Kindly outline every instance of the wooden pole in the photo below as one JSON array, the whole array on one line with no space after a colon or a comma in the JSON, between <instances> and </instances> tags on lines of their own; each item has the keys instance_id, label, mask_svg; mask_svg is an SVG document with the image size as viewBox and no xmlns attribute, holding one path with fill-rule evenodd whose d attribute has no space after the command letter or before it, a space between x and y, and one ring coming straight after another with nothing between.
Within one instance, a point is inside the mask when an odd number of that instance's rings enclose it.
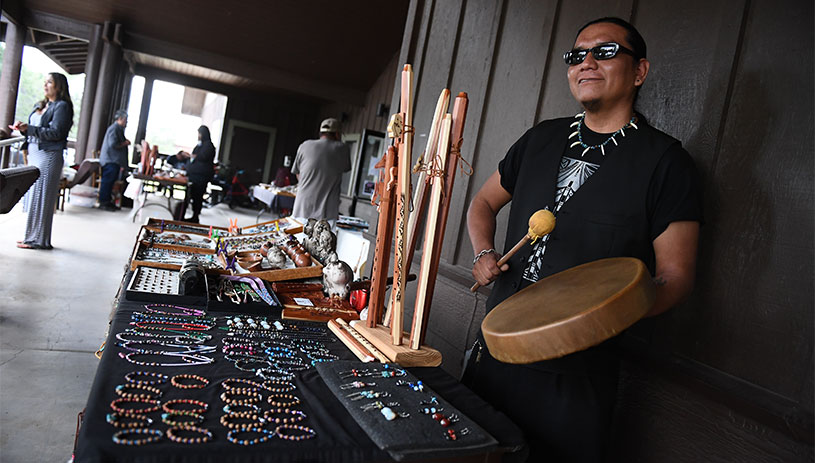
<instances>
[{"instance_id":1,"label":"wooden pole","mask_svg":"<svg viewBox=\"0 0 815 463\"><path fill-rule=\"evenodd\" d=\"M430 280L435 280L436 276L432 271L432 262L436 248L435 244L439 238L436 234L436 228L439 217L439 210L441 206L444 186L443 177L431 176L432 190L430 197L421 265L417 288L416 301L412 325L410 345L411 349L419 349L422 336L422 328L429 303L427 289ZM452 122L452 116L448 113L443 119L438 142L438 164L435 168L444 173L449 154L449 139Z\"/></svg>"},{"instance_id":2,"label":"wooden pole","mask_svg":"<svg viewBox=\"0 0 815 463\"><path fill-rule=\"evenodd\" d=\"M402 341L403 320L406 284L405 278L409 270L407 266L407 252L408 242L407 229L409 210L408 212L411 184L411 152L413 136L412 92L413 76L412 65L406 64L402 72L401 95L401 106L400 110L404 115L404 128L400 147L398 163L398 179L396 217L396 238L394 276L394 284L392 294L392 316L391 333L393 345L400 346Z\"/></svg>"},{"instance_id":3,"label":"wooden pole","mask_svg":"<svg viewBox=\"0 0 815 463\"><path fill-rule=\"evenodd\" d=\"M367 326L373 328L380 322L383 310L388 276L391 249L393 240L395 209L393 202L396 188L395 179L395 174L397 154L395 147L389 146L381 162L384 169L383 176L377 186L380 198L376 240L371 280L371 290L368 307Z\"/></svg>"},{"instance_id":4,"label":"wooden pole","mask_svg":"<svg viewBox=\"0 0 815 463\"><path fill-rule=\"evenodd\" d=\"M460 149L463 142L463 135L466 119L468 104L468 97L466 92L460 92L454 102L452 114L452 127L450 135L450 148L449 159L446 165L444 181L444 192L440 214L435 233L436 239L430 273L437 276L440 263L441 255L452 196L455 178L461 161ZM420 344L424 344L432 301L435 288L436 278L431 278L428 282L427 290L423 306L425 311L421 328L421 335Z\"/></svg>"},{"instance_id":5,"label":"wooden pole","mask_svg":"<svg viewBox=\"0 0 815 463\"><path fill-rule=\"evenodd\" d=\"M410 216L408 226L409 246L408 251L407 266L410 270L416 248L418 236L418 224L424 214L427 203L428 193L430 189L431 182L423 168L419 173L414 194L413 205L413 211ZM435 109L425 150L419 160L418 164L433 165L437 152L440 126L449 106L450 93L449 89L444 88L440 93Z\"/></svg>"}]
</instances>

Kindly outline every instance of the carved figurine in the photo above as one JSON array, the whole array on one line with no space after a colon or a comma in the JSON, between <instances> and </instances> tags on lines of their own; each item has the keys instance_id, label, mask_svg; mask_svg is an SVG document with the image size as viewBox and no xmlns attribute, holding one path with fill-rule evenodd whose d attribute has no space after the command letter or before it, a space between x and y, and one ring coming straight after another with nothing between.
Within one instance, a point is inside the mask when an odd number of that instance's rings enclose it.
<instances>
[{"instance_id":1,"label":"carved figurine","mask_svg":"<svg viewBox=\"0 0 815 463\"><path fill-rule=\"evenodd\" d=\"M273 246L268 248L266 258L271 267L276 269L280 269L285 268L287 259L285 254L277 246Z\"/></svg>"},{"instance_id":2,"label":"carved figurine","mask_svg":"<svg viewBox=\"0 0 815 463\"><path fill-rule=\"evenodd\" d=\"M343 299L347 299L350 293L350 283L353 281L354 275L353 271L348 264L340 260L335 252L332 252L327 259L327 262L323 269L323 287L325 294L329 297L335 297Z\"/></svg>"}]
</instances>

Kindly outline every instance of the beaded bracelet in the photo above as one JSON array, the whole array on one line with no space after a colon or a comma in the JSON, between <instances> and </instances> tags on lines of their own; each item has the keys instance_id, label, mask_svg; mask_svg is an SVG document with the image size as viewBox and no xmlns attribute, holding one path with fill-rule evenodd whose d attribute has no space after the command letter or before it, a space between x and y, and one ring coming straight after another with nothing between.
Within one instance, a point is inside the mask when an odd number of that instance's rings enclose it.
<instances>
[{"instance_id":1,"label":"beaded bracelet","mask_svg":"<svg viewBox=\"0 0 815 463\"><path fill-rule=\"evenodd\" d=\"M258 414L253 412L234 412L223 415L220 419L220 423L225 427L231 429L236 429L259 428L263 426L264 419L258 416ZM249 420L249 423L236 423L232 420Z\"/></svg>"},{"instance_id":2,"label":"beaded bracelet","mask_svg":"<svg viewBox=\"0 0 815 463\"><path fill-rule=\"evenodd\" d=\"M179 315L179 314L171 312L162 311L154 308L157 307L179 309L183 315L203 316L206 312L204 310L196 309L173 305L167 304L154 303L143 305L147 311L161 314L174 315Z\"/></svg>"},{"instance_id":3,"label":"beaded bracelet","mask_svg":"<svg viewBox=\"0 0 815 463\"><path fill-rule=\"evenodd\" d=\"M227 433L227 440L232 443L246 446L255 445L266 441L275 436L275 432L256 427L254 428L237 429L231 430ZM247 440L238 439L236 436L242 433L251 433L260 433L261 436L253 439Z\"/></svg>"},{"instance_id":4,"label":"beaded bracelet","mask_svg":"<svg viewBox=\"0 0 815 463\"><path fill-rule=\"evenodd\" d=\"M283 371L278 369L272 368L265 368L256 370L255 374L265 380L284 381L293 381L295 377L294 373Z\"/></svg>"},{"instance_id":5,"label":"beaded bracelet","mask_svg":"<svg viewBox=\"0 0 815 463\"><path fill-rule=\"evenodd\" d=\"M280 438L286 440L298 441L308 439L315 437L316 433L314 430L308 427L300 425L284 424L277 427L274 432ZM286 434L281 431L288 430L302 431L306 434L296 435Z\"/></svg>"},{"instance_id":6,"label":"beaded bracelet","mask_svg":"<svg viewBox=\"0 0 815 463\"><path fill-rule=\"evenodd\" d=\"M275 407L288 407L300 404L301 400L297 397L291 394L271 394L267 399L268 403Z\"/></svg>"},{"instance_id":7,"label":"beaded bracelet","mask_svg":"<svg viewBox=\"0 0 815 463\"><path fill-rule=\"evenodd\" d=\"M147 385L161 384L166 382L169 376L159 373L143 371L132 371L134 372L127 373L124 378L127 382L131 383ZM140 380L135 378L140 376L156 378L155 380Z\"/></svg>"},{"instance_id":8,"label":"beaded bracelet","mask_svg":"<svg viewBox=\"0 0 815 463\"><path fill-rule=\"evenodd\" d=\"M245 360L241 359L236 361L235 362L234 366L239 370L247 372L255 372L260 369L264 368L263 366L259 366L255 368L249 368L245 366L248 362L249 364L254 363L270 365L272 364L265 360L259 360L249 359Z\"/></svg>"},{"instance_id":9,"label":"beaded bracelet","mask_svg":"<svg viewBox=\"0 0 815 463\"><path fill-rule=\"evenodd\" d=\"M119 431L113 434L112 439L114 443L122 445L142 445L156 442L162 439L164 433L161 430L145 428L133 428ZM137 438L129 439L122 437L129 434L141 434L149 436L138 440Z\"/></svg>"},{"instance_id":10,"label":"beaded bracelet","mask_svg":"<svg viewBox=\"0 0 815 463\"><path fill-rule=\"evenodd\" d=\"M181 374L174 376L171 380L171 384L176 387L182 389L200 389L205 387L209 384L209 380L203 377L198 375L188 374ZM180 382L185 379L189 379L194 381L198 381L201 383L185 384Z\"/></svg>"},{"instance_id":11,"label":"beaded bracelet","mask_svg":"<svg viewBox=\"0 0 815 463\"><path fill-rule=\"evenodd\" d=\"M160 409L160 404L158 400L141 399L133 398L120 398L111 402L110 407L113 411L123 415L146 414ZM129 409L121 408L120 405L127 404L138 404L138 403L151 405L153 406L140 409Z\"/></svg>"},{"instance_id":12,"label":"beaded bracelet","mask_svg":"<svg viewBox=\"0 0 815 463\"><path fill-rule=\"evenodd\" d=\"M162 423L175 427L190 426L196 423L202 423L204 420L204 416L197 413L185 411L177 411L173 412L162 413ZM180 417L182 420L178 421Z\"/></svg>"},{"instance_id":13,"label":"beaded bracelet","mask_svg":"<svg viewBox=\"0 0 815 463\"><path fill-rule=\"evenodd\" d=\"M261 399L261 395L255 390L247 388L238 388L223 392L220 397L223 402L232 405L238 405L253 404L259 402ZM241 399L237 399L232 396L244 396L247 398Z\"/></svg>"},{"instance_id":14,"label":"beaded bracelet","mask_svg":"<svg viewBox=\"0 0 815 463\"><path fill-rule=\"evenodd\" d=\"M233 386L232 383L243 384L248 385L248 388L256 390L263 389L264 385L261 384L252 380L241 378L231 378L224 380L221 384L225 390L229 391L242 388L237 386Z\"/></svg>"},{"instance_id":15,"label":"beaded bracelet","mask_svg":"<svg viewBox=\"0 0 815 463\"><path fill-rule=\"evenodd\" d=\"M312 365L316 365L316 363L323 362L329 362L340 359L337 355L329 353L322 353L318 354L314 353L310 353L306 356L311 360Z\"/></svg>"},{"instance_id":16,"label":"beaded bracelet","mask_svg":"<svg viewBox=\"0 0 815 463\"><path fill-rule=\"evenodd\" d=\"M120 428L136 428L147 427L154 423L152 419L145 415L139 414L131 414L111 413L106 415L106 421L115 427ZM135 420L133 421L123 421L125 420Z\"/></svg>"},{"instance_id":17,"label":"beaded bracelet","mask_svg":"<svg viewBox=\"0 0 815 463\"><path fill-rule=\"evenodd\" d=\"M296 387L291 381L287 381L270 379L263 382L263 387L270 392L275 393L285 393L290 392L296 389Z\"/></svg>"},{"instance_id":18,"label":"beaded bracelet","mask_svg":"<svg viewBox=\"0 0 815 463\"><path fill-rule=\"evenodd\" d=\"M306 418L306 414L303 411L286 408L274 408L264 412L263 416L265 420L277 424L290 424L299 422ZM283 418L277 417L274 415L291 415L291 417L285 417Z\"/></svg>"},{"instance_id":19,"label":"beaded bracelet","mask_svg":"<svg viewBox=\"0 0 815 463\"><path fill-rule=\"evenodd\" d=\"M256 413L260 413L261 409L258 405L254 404L229 404L223 407L223 412L227 414L231 413L252 412Z\"/></svg>"},{"instance_id":20,"label":"beaded bracelet","mask_svg":"<svg viewBox=\"0 0 815 463\"><path fill-rule=\"evenodd\" d=\"M161 407L166 413L181 412L204 413L208 410L208 405L204 402L196 400L190 399L174 399L168 401L164 403ZM197 406L198 407L186 410L176 409L172 408L173 406L179 404L188 404Z\"/></svg>"},{"instance_id":21,"label":"beaded bracelet","mask_svg":"<svg viewBox=\"0 0 815 463\"><path fill-rule=\"evenodd\" d=\"M176 426L178 427L169 428L166 433L167 438L174 442L184 444L199 444L209 442L213 437L212 432L206 429L192 426ZM176 434L182 431L204 434L200 437L181 437Z\"/></svg>"},{"instance_id":22,"label":"beaded bracelet","mask_svg":"<svg viewBox=\"0 0 815 463\"><path fill-rule=\"evenodd\" d=\"M157 388L137 383L133 383L131 384L118 385L115 389L115 392L121 397L126 398L147 399L152 400L156 400L162 396L162 391ZM128 392L129 389L136 389L146 391L146 393L140 393Z\"/></svg>"}]
</instances>

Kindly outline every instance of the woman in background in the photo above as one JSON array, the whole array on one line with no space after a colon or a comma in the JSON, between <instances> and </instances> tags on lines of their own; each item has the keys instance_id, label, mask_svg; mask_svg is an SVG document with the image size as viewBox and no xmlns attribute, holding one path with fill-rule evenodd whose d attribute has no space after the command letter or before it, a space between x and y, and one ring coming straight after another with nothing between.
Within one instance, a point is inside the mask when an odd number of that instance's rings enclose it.
<instances>
[{"instance_id":1,"label":"woman in background","mask_svg":"<svg viewBox=\"0 0 815 463\"><path fill-rule=\"evenodd\" d=\"M191 199L193 210L193 216L188 219L181 219L191 222L199 223L199 216L203 203L203 197L206 191L208 184L212 179L214 172L215 148L211 140L210 132L207 126L202 125L198 129L198 143L191 153L181 152L178 154L191 159L186 168L188 178L187 193L184 210L187 204Z\"/></svg>"},{"instance_id":2,"label":"woman in background","mask_svg":"<svg viewBox=\"0 0 815 463\"><path fill-rule=\"evenodd\" d=\"M17 243L18 247L26 249L52 249L51 234L53 218L63 164L63 152L66 148L68 134L73 122L73 108L66 77L60 73L50 73L44 82L45 97L30 115L28 124L19 121L10 127L28 137L28 163L39 168L40 176L25 195L25 208L28 212L25 239Z\"/></svg>"}]
</instances>

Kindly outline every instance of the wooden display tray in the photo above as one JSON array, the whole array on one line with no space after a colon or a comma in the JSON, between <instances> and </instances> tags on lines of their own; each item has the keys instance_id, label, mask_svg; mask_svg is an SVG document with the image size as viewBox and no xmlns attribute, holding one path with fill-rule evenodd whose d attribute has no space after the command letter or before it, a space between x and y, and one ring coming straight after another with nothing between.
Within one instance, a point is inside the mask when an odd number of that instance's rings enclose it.
<instances>
[{"instance_id":1,"label":"wooden display tray","mask_svg":"<svg viewBox=\"0 0 815 463\"><path fill-rule=\"evenodd\" d=\"M260 226L271 225L284 221L290 223L286 229L281 225L280 230L288 234L294 235L303 231L304 225L298 221L290 217L284 217L270 221L258 223L253 225L241 228L241 235L251 235L260 234L266 232L255 232L250 229Z\"/></svg>"},{"instance_id":2,"label":"wooden display tray","mask_svg":"<svg viewBox=\"0 0 815 463\"><path fill-rule=\"evenodd\" d=\"M266 281L272 282L294 280L307 278L320 277L322 276L323 265L312 256L312 265L308 267L299 267L256 271L238 275L243 276L251 276L259 278ZM224 258L223 253L219 257L220 262L225 268L227 264ZM257 251L249 252L245 251L237 254L243 256L249 255Z\"/></svg>"},{"instance_id":3,"label":"wooden display tray","mask_svg":"<svg viewBox=\"0 0 815 463\"><path fill-rule=\"evenodd\" d=\"M336 298L328 298L323 293L321 284L281 283L274 283L272 288L283 307L282 318L287 319L304 320L322 322L327 322L332 319L341 318L346 321L359 320L359 315L351 306L349 301ZM302 298L307 299L314 305L310 307L298 304L294 298Z\"/></svg>"},{"instance_id":4,"label":"wooden display tray","mask_svg":"<svg viewBox=\"0 0 815 463\"><path fill-rule=\"evenodd\" d=\"M392 361L404 367L435 367L440 365L442 361L442 356L440 352L423 344L418 350L410 349L408 341L399 346L392 345L392 338L390 328L380 325L374 328L369 328L362 322L351 322L352 327L369 341L387 357ZM409 341L409 333L404 333L402 338Z\"/></svg>"},{"instance_id":5,"label":"wooden display tray","mask_svg":"<svg viewBox=\"0 0 815 463\"><path fill-rule=\"evenodd\" d=\"M196 232L198 231L185 231L165 230L170 232L179 233L194 234L198 235L209 236L209 228L216 229L222 231L227 232L229 228L217 226L213 226L202 224L189 222L163 219L151 217L147 221L145 226L154 231L160 231L162 222L166 225L167 224L181 225L193 227L199 227L204 229L207 231Z\"/></svg>"},{"instance_id":6,"label":"wooden display tray","mask_svg":"<svg viewBox=\"0 0 815 463\"><path fill-rule=\"evenodd\" d=\"M148 243L143 242L137 239L130 259L130 270L134 271L137 267L144 266L174 270L181 270L181 265L161 262L147 261L142 261L137 259L137 256L140 250L150 247ZM206 268L206 274L229 274L230 272L220 269L216 269ZM198 254L205 255L208 253L202 252L197 248L184 248L183 251ZM158 245L154 245L155 248L160 249L169 249L166 247L161 247Z\"/></svg>"},{"instance_id":7,"label":"wooden display tray","mask_svg":"<svg viewBox=\"0 0 815 463\"><path fill-rule=\"evenodd\" d=\"M159 233L159 230L151 226L143 225L142 226L138 235L138 241L147 246L163 249L173 250L187 252L193 252L201 254L214 254L215 250L212 248L191 247L180 244L168 244L151 242L146 236L146 231L149 231L153 233ZM171 231L166 231L166 233L181 233L183 232ZM195 234L198 236L204 236L202 235Z\"/></svg>"}]
</instances>

